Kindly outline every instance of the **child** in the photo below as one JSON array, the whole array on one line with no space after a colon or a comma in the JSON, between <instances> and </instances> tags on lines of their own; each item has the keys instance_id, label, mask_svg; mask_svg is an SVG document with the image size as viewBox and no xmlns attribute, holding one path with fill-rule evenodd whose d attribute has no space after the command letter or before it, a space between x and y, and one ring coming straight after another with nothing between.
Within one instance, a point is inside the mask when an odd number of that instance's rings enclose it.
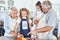
<instances>
[{"instance_id":1,"label":"child","mask_svg":"<svg viewBox=\"0 0 60 40\"><path fill-rule=\"evenodd\" d=\"M10 9L10 11L9 15L6 16L4 20L4 24L5 34L4 33L5 39L3 40L13 40L15 38L12 38L16 36L15 28L17 27L15 27L17 19L16 21L17 17L17 15L18 11L17 8L13 7Z\"/></svg>"},{"instance_id":2,"label":"child","mask_svg":"<svg viewBox=\"0 0 60 40\"><path fill-rule=\"evenodd\" d=\"M36 10L35 15L33 19L33 27L36 27L43 14L42 9L41 2L39 0L36 4Z\"/></svg>"},{"instance_id":3,"label":"child","mask_svg":"<svg viewBox=\"0 0 60 40\"><path fill-rule=\"evenodd\" d=\"M35 30L38 25L39 21L41 18L43 14L42 9L41 2L39 0L36 4L36 10L35 15L33 19L33 29Z\"/></svg>"},{"instance_id":4,"label":"child","mask_svg":"<svg viewBox=\"0 0 60 40\"><path fill-rule=\"evenodd\" d=\"M41 18L43 14L42 11L42 9L40 1L39 0L36 4L36 10L35 15L33 19L33 24L32 31L31 32L37 29L39 21ZM34 31L33 33L34 34L30 37L36 39L36 33ZM29 32L28 34L30 34Z\"/></svg>"},{"instance_id":5,"label":"child","mask_svg":"<svg viewBox=\"0 0 60 40\"><path fill-rule=\"evenodd\" d=\"M34 18L34 20L40 20L41 17L43 13L42 14L42 9L41 2L39 0L36 4L36 10Z\"/></svg>"},{"instance_id":6,"label":"child","mask_svg":"<svg viewBox=\"0 0 60 40\"><path fill-rule=\"evenodd\" d=\"M29 38L30 38L30 35L26 35L31 31L31 27L30 23L29 19L30 21L29 16L29 10L25 8L21 8L23 9L20 9L20 15L18 19L17 24L19 24L19 27L18 27L20 30L19 29L20 37Z\"/></svg>"}]
</instances>

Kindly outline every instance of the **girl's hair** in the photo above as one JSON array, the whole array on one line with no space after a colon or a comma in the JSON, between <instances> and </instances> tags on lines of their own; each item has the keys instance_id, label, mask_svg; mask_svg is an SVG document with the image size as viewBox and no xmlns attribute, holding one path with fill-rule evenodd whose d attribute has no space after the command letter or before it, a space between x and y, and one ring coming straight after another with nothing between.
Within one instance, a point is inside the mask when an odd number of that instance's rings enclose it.
<instances>
[{"instance_id":1,"label":"girl's hair","mask_svg":"<svg viewBox=\"0 0 60 40\"><path fill-rule=\"evenodd\" d=\"M39 0L36 4L36 6L40 6L41 10L42 10L41 2Z\"/></svg>"},{"instance_id":2,"label":"girl's hair","mask_svg":"<svg viewBox=\"0 0 60 40\"><path fill-rule=\"evenodd\" d=\"M22 11L26 11L27 13L27 17L26 17L29 25L29 21L30 17L29 19L30 14L28 9L24 8L21 8L20 11L20 17L22 20Z\"/></svg>"}]
</instances>

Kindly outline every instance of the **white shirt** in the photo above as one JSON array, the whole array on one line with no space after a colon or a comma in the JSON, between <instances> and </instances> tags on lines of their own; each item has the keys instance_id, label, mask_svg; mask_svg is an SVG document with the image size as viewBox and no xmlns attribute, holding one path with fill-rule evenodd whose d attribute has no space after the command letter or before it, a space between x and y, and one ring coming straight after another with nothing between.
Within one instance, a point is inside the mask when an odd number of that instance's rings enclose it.
<instances>
[{"instance_id":1,"label":"white shirt","mask_svg":"<svg viewBox=\"0 0 60 40\"><path fill-rule=\"evenodd\" d=\"M16 19L12 19L9 15L5 17L4 22L4 26L5 32L4 36L10 37L14 37L9 33L12 31L14 31L16 23Z\"/></svg>"},{"instance_id":2,"label":"white shirt","mask_svg":"<svg viewBox=\"0 0 60 40\"><path fill-rule=\"evenodd\" d=\"M9 26L9 29L12 31L14 31L16 26L16 21L18 20L14 19L11 19L13 18L9 17L9 24L8 22Z\"/></svg>"}]
</instances>

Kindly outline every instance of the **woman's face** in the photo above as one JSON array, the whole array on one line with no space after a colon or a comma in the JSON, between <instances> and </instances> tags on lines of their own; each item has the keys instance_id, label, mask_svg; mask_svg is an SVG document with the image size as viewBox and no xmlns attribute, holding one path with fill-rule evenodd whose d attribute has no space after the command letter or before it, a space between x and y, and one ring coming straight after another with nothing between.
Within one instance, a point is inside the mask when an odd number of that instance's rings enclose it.
<instances>
[{"instance_id":1,"label":"woman's face","mask_svg":"<svg viewBox=\"0 0 60 40\"><path fill-rule=\"evenodd\" d=\"M27 12L25 11L20 12L22 13L22 17L26 17L27 16Z\"/></svg>"},{"instance_id":2,"label":"woman's face","mask_svg":"<svg viewBox=\"0 0 60 40\"><path fill-rule=\"evenodd\" d=\"M41 10L41 7L38 5L36 5L36 9L37 11Z\"/></svg>"},{"instance_id":3,"label":"woman's face","mask_svg":"<svg viewBox=\"0 0 60 40\"><path fill-rule=\"evenodd\" d=\"M17 19L17 14L18 12L12 10L12 12L10 12L10 16L15 19L16 17Z\"/></svg>"}]
</instances>

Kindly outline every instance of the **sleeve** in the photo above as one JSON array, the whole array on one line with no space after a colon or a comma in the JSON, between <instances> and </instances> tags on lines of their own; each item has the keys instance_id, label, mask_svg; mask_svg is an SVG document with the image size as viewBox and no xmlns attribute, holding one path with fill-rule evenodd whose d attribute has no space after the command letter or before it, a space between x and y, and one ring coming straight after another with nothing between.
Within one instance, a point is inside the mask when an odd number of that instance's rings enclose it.
<instances>
[{"instance_id":1,"label":"sleeve","mask_svg":"<svg viewBox=\"0 0 60 40\"><path fill-rule=\"evenodd\" d=\"M55 14L51 14L48 19L46 24L48 25L46 26L50 26L54 28L55 28L57 20L57 16Z\"/></svg>"},{"instance_id":2,"label":"sleeve","mask_svg":"<svg viewBox=\"0 0 60 40\"><path fill-rule=\"evenodd\" d=\"M10 33L10 30L8 28L8 18L6 16L4 19L4 28L5 32Z\"/></svg>"},{"instance_id":3,"label":"sleeve","mask_svg":"<svg viewBox=\"0 0 60 40\"><path fill-rule=\"evenodd\" d=\"M17 20L18 25L20 23L21 19L19 17Z\"/></svg>"}]
</instances>

